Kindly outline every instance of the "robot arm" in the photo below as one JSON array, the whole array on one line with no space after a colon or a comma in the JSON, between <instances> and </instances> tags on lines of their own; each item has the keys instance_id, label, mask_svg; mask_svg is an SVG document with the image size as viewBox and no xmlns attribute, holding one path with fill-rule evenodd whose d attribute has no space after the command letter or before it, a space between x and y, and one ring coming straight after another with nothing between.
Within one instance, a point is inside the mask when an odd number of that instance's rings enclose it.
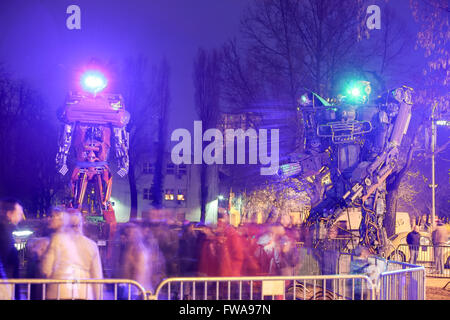
<instances>
[{"instance_id":1,"label":"robot arm","mask_svg":"<svg viewBox=\"0 0 450 320\"><path fill-rule=\"evenodd\" d=\"M394 91L394 96L398 103L395 111L392 115L396 117L394 122L387 129L391 134L389 138L385 143L382 153L370 164L358 183L354 184L351 190L346 193L343 198L345 199L349 198L352 202L360 196L363 201L367 200L388 177L393 172L397 170L398 157L399 153L399 147L408 128L411 116L411 110L412 106L411 97L412 88L402 87Z\"/></svg>"},{"instance_id":2,"label":"robot arm","mask_svg":"<svg viewBox=\"0 0 450 320\"><path fill-rule=\"evenodd\" d=\"M74 126L70 124L65 124L64 127L64 131L61 138L59 148L59 150L56 157L56 163L58 170L59 174L65 175L68 171L67 163L67 159L71 144Z\"/></svg>"},{"instance_id":3,"label":"robot arm","mask_svg":"<svg viewBox=\"0 0 450 320\"><path fill-rule=\"evenodd\" d=\"M129 141L129 133L125 131L125 127L121 128L114 128L116 156L118 160L118 165L119 169L117 173L120 177L124 177L128 173L129 167L129 159L128 155Z\"/></svg>"}]
</instances>

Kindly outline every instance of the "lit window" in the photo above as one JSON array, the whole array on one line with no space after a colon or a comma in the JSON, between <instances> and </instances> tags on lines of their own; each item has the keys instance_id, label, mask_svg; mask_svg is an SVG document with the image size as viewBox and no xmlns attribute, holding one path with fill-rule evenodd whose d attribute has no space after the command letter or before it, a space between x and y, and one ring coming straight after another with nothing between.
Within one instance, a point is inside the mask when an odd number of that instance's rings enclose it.
<instances>
[{"instance_id":1,"label":"lit window","mask_svg":"<svg viewBox=\"0 0 450 320\"><path fill-rule=\"evenodd\" d=\"M177 199L179 201L185 201L185 190L178 190Z\"/></svg>"},{"instance_id":2,"label":"lit window","mask_svg":"<svg viewBox=\"0 0 450 320\"><path fill-rule=\"evenodd\" d=\"M169 201L174 200L174 190L172 189L167 189L165 193L165 197L164 198Z\"/></svg>"}]
</instances>

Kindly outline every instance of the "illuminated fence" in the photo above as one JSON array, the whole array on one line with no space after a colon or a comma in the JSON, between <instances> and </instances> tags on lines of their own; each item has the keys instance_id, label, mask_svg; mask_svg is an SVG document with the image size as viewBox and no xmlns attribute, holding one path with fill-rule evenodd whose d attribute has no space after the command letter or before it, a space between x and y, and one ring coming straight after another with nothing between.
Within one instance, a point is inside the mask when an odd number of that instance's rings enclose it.
<instances>
[{"instance_id":1,"label":"illuminated fence","mask_svg":"<svg viewBox=\"0 0 450 320\"><path fill-rule=\"evenodd\" d=\"M299 263L295 267L295 276L238 277L169 278L163 281L157 288L154 294L145 290L139 283L129 280L112 279L94 280L67 280L21 279L0 280L0 299L6 295L6 299L14 299L16 294L21 299L37 300L56 299L83 299L118 300L154 299L163 300L258 300L262 299L333 300L416 299L425 299L425 267L400 262L390 261L376 257L370 257L371 264L384 266L375 278L364 273L352 274L351 265L357 257L350 254L336 252L334 247L309 248L298 242ZM99 246L106 278L110 277L109 271L113 269L113 257L110 253L118 250L107 251L108 246ZM419 254L418 264L428 259L423 252L428 252L430 259L434 256L430 246ZM100 293L93 297L79 293L90 290L94 286ZM409 260L409 249L406 245L403 250ZM75 292L67 297L67 287ZM47 293L53 291L53 297Z\"/></svg>"},{"instance_id":2,"label":"illuminated fence","mask_svg":"<svg viewBox=\"0 0 450 320\"><path fill-rule=\"evenodd\" d=\"M388 271L383 272L378 280L378 300L425 300L425 281L426 275L424 267L391 261L388 261Z\"/></svg>"},{"instance_id":3,"label":"illuminated fence","mask_svg":"<svg viewBox=\"0 0 450 320\"><path fill-rule=\"evenodd\" d=\"M157 288L154 294L143 287L135 281L124 279L109 279L95 280L91 279L75 280L27 279L11 279L0 280L0 299L12 300L16 299L33 300L67 300L84 299L107 300L268 300L371 300L425 300L425 268L403 263L388 262L388 271L382 272L375 283L366 275L343 274L339 275L289 276L249 277L215 277L173 278L165 279ZM89 290L97 293L90 295Z\"/></svg>"},{"instance_id":4,"label":"illuminated fence","mask_svg":"<svg viewBox=\"0 0 450 320\"><path fill-rule=\"evenodd\" d=\"M418 249L416 264L424 267L428 276L437 277L450 278L450 245L435 246L429 245L421 245ZM411 251L409 245L400 245L395 251L392 256L394 260L401 262L411 262ZM438 256L441 259L439 267L437 260ZM438 250L441 252L436 252Z\"/></svg>"},{"instance_id":5,"label":"illuminated fence","mask_svg":"<svg viewBox=\"0 0 450 320\"><path fill-rule=\"evenodd\" d=\"M88 299L91 300L146 300L147 295L152 295L142 287L138 282L126 279L92 279L70 280L36 279L0 279L0 300L7 300L80 300Z\"/></svg>"},{"instance_id":6,"label":"illuminated fence","mask_svg":"<svg viewBox=\"0 0 450 320\"><path fill-rule=\"evenodd\" d=\"M281 276L259 277L215 277L193 278L170 278L165 280L158 286L152 299L161 300L265 300L269 299L284 300L370 300L375 299L375 289L368 277L363 275L320 275L316 276Z\"/></svg>"},{"instance_id":7,"label":"illuminated fence","mask_svg":"<svg viewBox=\"0 0 450 320\"><path fill-rule=\"evenodd\" d=\"M422 266L387 260L377 257L372 257L374 266L379 266L381 271L377 278L375 285L375 292L378 300L424 300L426 291L425 282L426 275L425 268ZM339 274L346 274L350 272L350 265L354 256L347 254L341 254L339 258Z\"/></svg>"}]
</instances>

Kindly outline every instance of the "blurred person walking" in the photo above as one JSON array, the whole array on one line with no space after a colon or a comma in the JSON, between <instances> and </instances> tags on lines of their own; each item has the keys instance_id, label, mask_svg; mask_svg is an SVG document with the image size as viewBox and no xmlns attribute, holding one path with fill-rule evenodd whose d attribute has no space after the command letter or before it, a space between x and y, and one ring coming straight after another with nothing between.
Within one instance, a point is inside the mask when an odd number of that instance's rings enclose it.
<instances>
[{"instance_id":1,"label":"blurred person walking","mask_svg":"<svg viewBox=\"0 0 450 320\"><path fill-rule=\"evenodd\" d=\"M187 277L197 276L199 255L198 254L198 239L197 234L195 230L195 222L190 222L183 226L180 238L178 250L178 256L180 271L180 276Z\"/></svg>"},{"instance_id":2,"label":"blurred person walking","mask_svg":"<svg viewBox=\"0 0 450 320\"><path fill-rule=\"evenodd\" d=\"M82 234L82 215L78 210L70 209L63 215L64 226L52 235L49 246L42 259L41 270L45 277L51 279L68 279L72 280L79 279L102 279L103 277L99 250L96 243ZM100 285L82 284L64 284L60 285L47 285L46 299L71 299L86 300L99 299L101 294L100 289Z\"/></svg>"},{"instance_id":3,"label":"blurred person walking","mask_svg":"<svg viewBox=\"0 0 450 320\"><path fill-rule=\"evenodd\" d=\"M41 266L43 257L48 247L50 240L48 237L41 237L37 238L33 238L28 240L26 246L27 248L26 253L26 258L27 264L25 277L28 279L41 279L45 277L41 271ZM43 284L32 284L30 288L30 300L43 300L42 290Z\"/></svg>"},{"instance_id":4,"label":"blurred person walking","mask_svg":"<svg viewBox=\"0 0 450 320\"><path fill-rule=\"evenodd\" d=\"M37 279L45 278L41 271L41 266L45 252L47 251L50 241L51 235L61 230L64 226L64 208L60 207L53 207L51 213L51 214L44 227L44 237L34 238L28 240L26 253L27 253L26 259L27 261L26 278ZM42 300L43 298L42 284L31 285L30 292L30 296L31 300Z\"/></svg>"},{"instance_id":5,"label":"blurred person walking","mask_svg":"<svg viewBox=\"0 0 450 320\"><path fill-rule=\"evenodd\" d=\"M242 275L242 269L244 258L243 242L241 237L234 226L229 224L229 218L228 214L221 213L223 214L219 214L217 225L217 253L219 261L219 276L236 276L238 277Z\"/></svg>"},{"instance_id":6,"label":"blurred person walking","mask_svg":"<svg viewBox=\"0 0 450 320\"><path fill-rule=\"evenodd\" d=\"M259 233L261 232L259 226L253 223L247 223L246 225L242 226L240 230L243 241L244 259L242 269L242 276L256 276L260 275L261 269L257 258L258 246L257 241Z\"/></svg>"},{"instance_id":7,"label":"blurred person walking","mask_svg":"<svg viewBox=\"0 0 450 320\"><path fill-rule=\"evenodd\" d=\"M157 286L161 283L166 276L166 263L165 258L163 254L160 249L159 243L152 231L151 224L145 222L142 227L142 231L144 239L144 244L149 253L150 257L151 273L151 287L156 290Z\"/></svg>"},{"instance_id":8,"label":"blurred person walking","mask_svg":"<svg viewBox=\"0 0 450 320\"><path fill-rule=\"evenodd\" d=\"M438 221L436 229L433 231L432 236L432 240L434 248L434 255L436 272L443 275L444 271L443 250L445 245L448 240L448 232L442 221Z\"/></svg>"},{"instance_id":9,"label":"blurred person walking","mask_svg":"<svg viewBox=\"0 0 450 320\"><path fill-rule=\"evenodd\" d=\"M286 235L280 238L279 243L279 248L277 251L279 252L279 256L277 270L276 274L284 276L293 276L297 275L297 271L299 260L299 253L297 249L294 241Z\"/></svg>"},{"instance_id":10,"label":"blurred person walking","mask_svg":"<svg viewBox=\"0 0 450 320\"><path fill-rule=\"evenodd\" d=\"M5 277L14 279L19 278L19 264L20 266L18 251L15 246L15 241L12 233L16 227L24 218L23 206L16 199L10 198L5 198L0 200L0 260L3 266L4 274ZM12 299L13 297L11 285L0 285L6 289L3 291L10 293L3 297L3 299ZM19 300L19 289L16 285L14 297Z\"/></svg>"},{"instance_id":11,"label":"blurred person walking","mask_svg":"<svg viewBox=\"0 0 450 320\"><path fill-rule=\"evenodd\" d=\"M216 240L216 236L214 232L211 227L200 224L197 228L201 231L198 236L200 252L198 272L199 276L204 277L212 277L219 276L219 260L217 250Z\"/></svg>"},{"instance_id":12,"label":"blurred person walking","mask_svg":"<svg viewBox=\"0 0 450 320\"><path fill-rule=\"evenodd\" d=\"M123 244L121 248L119 272L118 277L124 279L128 279L136 281L144 287L148 291L155 292L151 280L152 270L151 257L144 243L144 239L142 231L140 227L134 224L128 224L122 231L122 238ZM123 300L134 299L144 299L134 290L134 288L127 285L120 287L119 298Z\"/></svg>"}]
</instances>

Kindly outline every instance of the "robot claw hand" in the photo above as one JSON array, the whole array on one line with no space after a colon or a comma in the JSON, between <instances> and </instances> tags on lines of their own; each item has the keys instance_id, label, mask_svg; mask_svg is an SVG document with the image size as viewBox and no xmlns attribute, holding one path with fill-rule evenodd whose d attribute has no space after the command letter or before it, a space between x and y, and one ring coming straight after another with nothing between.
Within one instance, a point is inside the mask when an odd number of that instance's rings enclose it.
<instances>
[{"instance_id":1,"label":"robot claw hand","mask_svg":"<svg viewBox=\"0 0 450 320\"><path fill-rule=\"evenodd\" d=\"M118 171L117 170L117 174L122 178L127 175L128 171L126 169L122 168Z\"/></svg>"},{"instance_id":2,"label":"robot claw hand","mask_svg":"<svg viewBox=\"0 0 450 320\"><path fill-rule=\"evenodd\" d=\"M68 171L68 168L66 164L64 164L59 168L58 172L62 175L64 176Z\"/></svg>"}]
</instances>

